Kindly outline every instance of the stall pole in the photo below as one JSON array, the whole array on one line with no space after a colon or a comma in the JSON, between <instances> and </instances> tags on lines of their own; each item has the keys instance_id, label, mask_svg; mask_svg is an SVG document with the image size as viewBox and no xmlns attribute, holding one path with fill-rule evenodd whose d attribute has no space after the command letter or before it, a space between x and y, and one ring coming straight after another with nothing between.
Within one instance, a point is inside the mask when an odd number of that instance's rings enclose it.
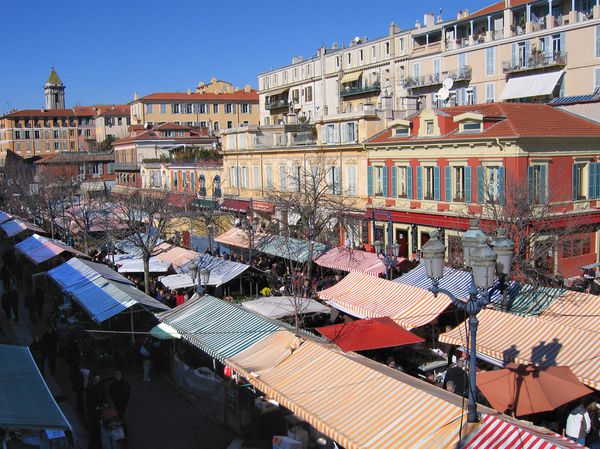
<instances>
[{"instance_id":1,"label":"stall pole","mask_svg":"<svg viewBox=\"0 0 600 449\"><path fill-rule=\"evenodd\" d=\"M133 314L133 310L134 309L130 308L130 317L131 335L131 341L133 345L135 342L134 325Z\"/></svg>"}]
</instances>

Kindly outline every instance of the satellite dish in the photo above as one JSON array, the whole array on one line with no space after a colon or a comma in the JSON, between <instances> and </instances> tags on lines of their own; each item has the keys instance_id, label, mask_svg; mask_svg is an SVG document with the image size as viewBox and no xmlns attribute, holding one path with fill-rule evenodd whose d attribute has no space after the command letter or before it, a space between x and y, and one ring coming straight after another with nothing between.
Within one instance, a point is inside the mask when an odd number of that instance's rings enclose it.
<instances>
[{"instance_id":1,"label":"satellite dish","mask_svg":"<svg viewBox=\"0 0 600 449\"><path fill-rule=\"evenodd\" d=\"M443 88L450 90L453 86L454 82L452 78L447 78L443 81L442 86L443 84Z\"/></svg>"},{"instance_id":2,"label":"satellite dish","mask_svg":"<svg viewBox=\"0 0 600 449\"><path fill-rule=\"evenodd\" d=\"M450 94L450 92L448 88L444 87L442 87L438 92L437 94L438 98L444 101L445 101L449 98Z\"/></svg>"}]
</instances>

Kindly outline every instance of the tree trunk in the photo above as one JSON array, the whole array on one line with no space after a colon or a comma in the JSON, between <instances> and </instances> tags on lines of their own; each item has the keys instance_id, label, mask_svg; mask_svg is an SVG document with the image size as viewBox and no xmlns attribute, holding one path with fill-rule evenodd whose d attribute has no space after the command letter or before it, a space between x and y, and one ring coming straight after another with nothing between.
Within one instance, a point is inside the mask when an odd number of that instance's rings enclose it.
<instances>
[{"instance_id":1,"label":"tree trunk","mask_svg":"<svg viewBox=\"0 0 600 449\"><path fill-rule=\"evenodd\" d=\"M143 253L143 257L144 279L144 286L145 292L148 296L150 294L149 271L149 264L150 254Z\"/></svg>"}]
</instances>

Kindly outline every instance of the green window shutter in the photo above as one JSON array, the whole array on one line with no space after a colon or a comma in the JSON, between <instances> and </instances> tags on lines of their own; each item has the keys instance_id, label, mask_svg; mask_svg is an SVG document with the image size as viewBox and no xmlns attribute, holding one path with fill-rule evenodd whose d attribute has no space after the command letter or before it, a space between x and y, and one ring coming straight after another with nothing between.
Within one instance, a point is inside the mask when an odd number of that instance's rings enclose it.
<instances>
[{"instance_id":1,"label":"green window shutter","mask_svg":"<svg viewBox=\"0 0 600 449\"><path fill-rule=\"evenodd\" d=\"M392 193L392 197L395 198L398 196L397 193L397 175L398 167L394 166L393 165L391 171Z\"/></svg>"},{"instance_id":2,"label":"green window shutter","mask_svg":"<svg viewBox=\"0 0 600 449\"><path fill-rule=\"evenodd\" d=\"M572 169L572 198L574 201L578 199L579 195L578 187L579 185L579 177L578 175L577 164L573 164ZM590 184L590 191L591 189L591 182ZM591 181L591 176L590 179Z\"/></svg>"},{"instance_id":3,"label":"green window shutter","mask_svg":"<svg viewBox=\"0 0 600 449\"><path fill-rule=\"evenodd\" d=\"M540 202L545 205L548 201L548 194L547 189L548 185L547 178L547 167L543 164L540 168Z\"/></svg>"},{"instance_id":4,"label":"green window shutter","mask_svg":"<svg viewBox=\"0 0 600 449\"><path fill-rule=\"evenodd\" d=\"M422 200L423 198L422 174L423 168L424 167L419 166L417 167L416 168L416 175L417 181L416 179L417 185L417 199Z\"/></svg>"},{"instance_id":5,"label":"green window shutter","mask_svg":"<svg viewBox=\"0 0 600 449\"><path fill-rule=\"evenodd\" d=\"M465 166L465 202L467 203L471 203L472 199L472 171L471 167L467 166L466 168Z\"/></svg>"},{"instance_id":6,"label":"green window shutter","mask_svg":"<svg viewBox=\"0 0 600 449\"><path fill-rule=\"evenodd\" d=\"M412 166L408 166L406 169L406 174L407 178L406 182L407 186L407 195L408 199L413 199L413 170Z\"/></svg>"},{"instance_id":7,"label":"green window shutter","mask_svg":"<svg viewBox=\"0 0 600 449\"><path fill-rule=\"evenodd\" d=\"M434 198L436 201L440 201L440 168L441 167L438 166L434 167Z\"/></svg>"},{"instance_id":8,"label":"green window shutter","mask_svg":"<svg viewBox=\"0 0 600 449\"><path fill-rule=\"evenodd\" d=\"M368 184L367 188L368 192L368 196L373 196L374 192L373 191L373 166L368 166L368 174L367 172Z\"/></svg>"},{"instance_id":9,"label":"green window shutter","mask_svg":"<svg viewBox=\"0 0 600 449\"><path fill-rule=\"evenodd\" d=\"M444 198L446 202L451 202L452 200L452 179L451 172L452 174L452 169L450 166L446 166L445 169L444 181L445 183L445 198Z\"/></svg>"},{"instance_id":10,"label":"green window shutter","mask_svg":"<svg viewBox=\"0 0 600 449\"><path fill-rule=\"evenodd\" d=\"M600 198L600 163L596 163L595 166L595 179L596 177L595 184L596 189L595 194L595 198L598 199Z\"/></svg>"},{"instance_id":11,"label":"green window shutter","mask_svg":"<svg viewBox=\"0 0 600 449\"><path fill-rule=\"evenodd\" d=\"M388 188L388 169L387 167L383 167L382 171L383 177L383 195L384 197L388 197L389 196L388 193L389 193Z\"/></svg>"},{"instance_id":12,"label":"green window shutter","mask_svg":"<svg viewBox=\"0 0 600 449\"><path fill-rule=\"evenodd\" d=\"M477 202L481 204L485 203L485 170L483 166L478 166L476 170L477 182Z\"/></svg>"},{"instance_id":13,"label":"green window shutter","mask_svg":"<svg viewBox=\"0 0 600 449\"><path fill-rule=\"evenodd\" d=\"M594 163L590 163L589 166L589 177L588 175L589 180L588 199L595 199L597 191L597 176L598 164ZM575 194L573 196L574 201L576 199ZM574 173L575 175L575 168ZM575 184L575 179L574 182Z\"/></svg>"},{"instance_id":14,"label":"green window shutter","mask_svg":"<svg viewBox=\"0 0 600 449\"><path fill-rule=\"evenodd\" d=\"M503 167L499 167L498 170L498 199L500 204L503 205L505 204L505 191L506 183L505 168Z\"/></svg>"}]
</instances>

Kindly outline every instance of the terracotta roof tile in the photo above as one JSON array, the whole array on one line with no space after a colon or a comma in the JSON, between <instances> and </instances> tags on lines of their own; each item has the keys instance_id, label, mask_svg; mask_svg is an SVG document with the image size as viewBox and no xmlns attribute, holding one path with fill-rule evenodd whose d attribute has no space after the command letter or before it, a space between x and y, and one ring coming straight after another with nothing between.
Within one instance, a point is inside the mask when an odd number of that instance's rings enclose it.
<instances>
[{"instance_id":1,"label":"terracotta roof tile","mask_svg":"<svg viewBox=\"0 0 600 449\"><path fill-rule=\"evenodd\" d=\"M162 92L150 94L140 98L135 101L160 100L178 100L182 101L189 100L222 101L239 101L254 102L258 103L259 98L256 90L251 90L249 93L243 90L239 90L232 93L222 93L218 94L212 93L198 93L194 92L190 93L180 92Z\"/></svg>"},{"instance_id":2,"label":"terracotta roof tile","mask_svg":"<svg viewBox=\"0 0 600 449\"><path fill-rule=\"evenodd\" d=\"M463 20L470 20L477 17L486 16L494 13L503 11L505 8L505 1L503 0L492 4L479 10L474 12L465 18ZM532 2L532 0L511 0L511 4L510 8L514 8Z\"/></svg>"}]
</instances>

